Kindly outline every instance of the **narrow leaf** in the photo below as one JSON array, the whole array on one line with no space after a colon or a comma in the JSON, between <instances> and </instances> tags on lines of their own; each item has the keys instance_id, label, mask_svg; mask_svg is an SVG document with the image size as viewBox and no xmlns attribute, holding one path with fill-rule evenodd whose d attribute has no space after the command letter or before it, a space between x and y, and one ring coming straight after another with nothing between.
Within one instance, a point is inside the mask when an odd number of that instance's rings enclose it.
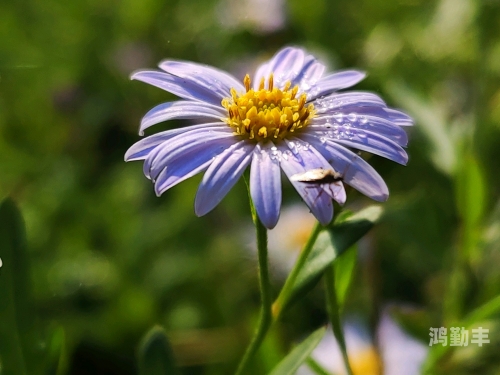
<instances>
[{"instance_id":1,"label":"narrow leaf","mask_svg":"<svg viewBox=\"0 0 500 375\"><path fill-rule=\"evenodd\" d=\"M306 361L310 354L318 344L321 340L325 333L326 329L325 327L321 327L321 328L315 331L308 337L290 352L273 370L270 375L293 375L301 365Z\"/></svg>"},{"instance_id":2,"label":"narrow leaf","mask_svg":"<svg viewBox=\"0 0 500 375\"><path fill-rule=\"evenodd\" d=\"M40 339L37 335L35 315L31 295L31 284L24 223L20 213L13 201L6 198L0 205L0 257L2 264L0 271L0 356L3 374L36 374L42 372L41 360Z\"/></svg>"},{"instance_id":3,"label":"narrow leaf","mask_svg":"<svg viewBox=\"0 0 500 375\"><path fill-rule=\"evenodd\" d=\"M348 289L351 283L355 266L357 261L357 247L358 246L354 245L345 252L342 256L337 258L334 263L335 275L335 280L336 292L339 306L341 309L344 304Z\"/></svg>"},{"instance_id":4,"label":"narrow leaf","mask_svg":"<svg viewBox=\"0 0 500 375\"><path fill-rule=\"evenodd\" d=\"M155 326L144 337L141 342L138 355L138 359L139 375L173 375L178 374L175 364L172 350L165 332L160 326Z\"/></svg>"},{"instance_id":5,"label":"narrow leaf","mask_svg":"<svg viewBox=\"0 0 500 375\"><path fill-rule=\"evenodd\" d=\"M378 206L372 206L350 216L347 212L341 215L331 228L320 233L312 250L304 266L298 275L289 298L283 305L288 305L293 303L313 288L318 282L326 268L340 255L366 234L374 225L382 213L382 209Z\"/></svg>"},{"instance_id":6,"label":"narrow leaf","mask_svg":"<svg viewBox=\"0 0 500 375\"><path fill-rule=\"evenodd\" d=\"M66 374L68 368L69 362L68 354L66 345L66 341L65 332L61 325L53 331L52 336L49 342L48 353L47 357L48 365L48 374L61 375Z\"/></svg>"}]
</instances>

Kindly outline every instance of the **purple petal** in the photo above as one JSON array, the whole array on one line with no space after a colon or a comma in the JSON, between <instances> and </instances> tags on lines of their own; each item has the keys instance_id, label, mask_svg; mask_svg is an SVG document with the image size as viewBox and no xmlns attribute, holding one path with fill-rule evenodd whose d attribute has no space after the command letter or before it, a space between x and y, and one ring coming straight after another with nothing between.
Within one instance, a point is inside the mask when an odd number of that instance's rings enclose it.
<instances>
[{"instance_id":1,"label":"purple petal","mask_svg":"<svg viewBox=\"0 0 500 375\"><path fill-rule=\"evenodd\" d=\"M314 96L310 96L309 99L310 100L314 98L324 96L336 91L353 86L365 78L366 74L363 72L354 70L348 70L344 71L340 71L324 77L315 85L317 92L315 92Z\"/></svg>"},{"instance_id":2,"label":"purple petal","mask_svg":"<svg viewBox=\"0 0 500 375\"><path fill-rule=\"evenodd\" d=\"M352 111L357 112L356 108L365 107L386 107L386 103L378 96L374 94L366 92L354 92L336 93L322 98L316 99L313 103L315 108L319 114L327 113L335 111Z\"/></svg>"},{"instance_id":3,"label":"purple petal","mask_svg":"<svg viewBox=\"0 0 500 375\"><path fill-rule=\"evenodd\" d=\"M322 76L325 70L325 66L319 62L311 55L307 55L305 58L304 64L299 73L292 81L292 86L299 85L300 88L299 91L307 92Z\"/></svg>"},{"instance_id":4,"label":"purple petal","mask_svg":"<svg viewBox=\"0 0 500 375\"><path fill-rule=\"evenodd\" d=\"M160 88L182 98L204 102L220 106L221 101L221 97L212 91L188 80L158 71L138 71L131 76L131 79L136 79Z\"/></svg>"},{"instance_id":5,"label":"purple petal","mask_svg":"<svg viewBox=\"0 0 500 375\"><path fill-rule=\"evenodd\" d=\"M230 89L233 88L238 92L245 92L243 85L232 76L222 71L210 66L188 62L181 61L165 60L160 63L158 67L171 74L183 78L195 84L212 91L221 98L230 97Z\"/></svg>"},{"instance_id":6,"label":"purple petal","mask_svg":"<svg viewBox=\"0 0 500 375\"><path fill-rule=\"evenodd\" d=\"M414 120L408 115L398 110L387 108L386 111L388 114L390 119L396 124L400 126L412 126L414 122Z\"/></svg>"},{"instance_id":7,"label":"purple petal","mask_svg":"<svg viewBox=\"0 0 500 375\"><path fill-rule=\"evenodd\" d=\"M341 181L337 181L337 182L321 184L321 185L323 189L330 197L336 201L341 205L344 205L346 200L346 192L343 184Z\"/></svg>"},{"instance_id":8,"label":"purple petal","mask_svg":"<svg viewBox=\"0 0 500 375\"><path fill-rule=\"evenodd\" d=\"M192 119L209 120L218 119L220 120L228 115L224 108L220 107L216 107L207 103L191 101L175 101L160 104L149 111L143 118L141 122L139 134L143 135L145 129L158 123L174 119Z\"/></svg>"},{"instance_id":9,"label":"purple petal","mask_svg":"<svg viewBox=\"0 0 500 375\"><path fill-rule=\"evenodd\" d=\"M187 150L179 157L172 159L159 174L155 182L155 193L159 196L167 190L181 182L203 171L209 166L213 159L234 144L234 139L230 138L223 138L213 140L202 147L193 147Z\"/></svg>"},{"instance_id":10,"label":"purple petal","mask_svg":"<svg viewBox=\"0 0 500 375\"><path fill-rule=\"evenodd\" d=\"M311 211L321 224L325 225L329 224L333 217L333 205L330 197L320 185L308 184L291 179L292 176L314 169L322 168L327 169L331 168L327 161L311 147L305 148L299 139L294 142L289 142L287 146L283 145L277 146L281 153L281 167L297 191L308 206Z\"/></svg>"},{"instance_id":11,"label":"purple petal","mask_svg":"<svg viewBox=\"0 0 500 375\"><path fill-rule=\"evenodd\" d=\"M390 120L384 118L356 113L345 113L337 112L333 114L326 114L313 118L308 128L320 130L330 130L335 129L340 130L347 124L354 129L359 129L360 131L367 131L385 136L401 146L406 146L408 141L408 137L405 131L400 126L396 125Z\"/></svg>"},{"instance_id":12,"label":"purple petal","mask_svg":"<svg viewBox=\"0 0 500 375\"><path fill-rule=\"evenodd\" d=\"M189 132L189 131L202 129L221 130L223 131L228 128L226 123L207 123L169 130L158 133L147 137L137 142L128 149L125 155L125 161L144 160L148 155L148 154L160 144L180 134Z\"/></svg>"},{"instance_id":13,"label":"purple petal","mask_svg":"<svg viewBox=\"0 0 500 375\"><path fill-rule=\"evenodd\" d=\"M404 113L400 111L385 107L375 106L361 106L357 107L353 106L352 110L356 112L359 115L363 115L376 117L382 119L389 121L395 125L400 126L412 126L414 121L411 117Z\"/></svg>"},{"instance_id":14,"label":"purple petal","mask_svg":"<svg viewBox=\"0 0 500 375\"><path fill-rule=\"evenodd\" d=\"M287 81L291 81L299 74L304 62L304 51L298 48L288 47L281 50L267 63L262 65L256 72L254 80L254 89L258 89L262 77L267 81L270 74L273 73L275 82L277 87L282 87Z\"/></svg>"},{"instance_id":15,"label":"purple petal","mask_svg":"<svg viewBox=\"0 0 500 375\"><path fill-rule=\"evenodd\" d=\"M387 186L379 174L365 161L359 156L343 146L328 140L323 143L318 137L312 136L304 133L301 138L308 142L319 151L335 170L343 175L343 181L362 193L367 196L377 201L383 201L387 200L389 194Z\"/></svg>"},{"instance_id":16,"label":"purple petal","mask_svg":"<svg viewBox=\"0 0 500 375\"><path fill-rule=\"evenodd\" d=\"M348 147L354 148L372 153L389 159L404 165L408 162L408 156L404 149L396 143L385 137L367 130L350 128L342 130L342 137L340 134L334 135L330 135L328 131L321 130L312 132L319 138L342 144Z\"/></svg>"},{"instance_id":17,"label":"purple petal","mask_svg":"<svg viewBox=\"0 0 500 375\"><path fill-rule=\"evenodd\" d=\"M184 158L187 153L201 152L212 142L219 139L230 138L234 143L238 140L229 129L225 130L202 129L200 130L193 130L179 135L160 145L151 152L145 160L143 168L146 177L155 180L159 174L169 163L178 158Z\"/></svg>"},{"instance_id":18,"label":"purple petal","mask_svg":"<svg viewBox=\"0 0 500 375\"><path fill-rule=\"evenodd\" d=\"M241 141L227 149L216 158L205 173L202 181L200 184L195 200L195 213L199 216L203 216L217 206L224 197L239 179L252 159L252 151L255 147L255 144L245 141Z\"/></svg>"},{"instance_id":19,"label":"purple petal","mask_svg":"<svg viewBox=\"0 0 500 375\"><path fill-rule=\"evenodd\" d=\"M264 145L258 144L254 151L253 155L250 173L250 192L257 213L261 221L267 229L273 229L278 222L281 204L281 177L280 166L277 158L272 156L274 145L270 142Z\"/></svg>"}]
</instances>

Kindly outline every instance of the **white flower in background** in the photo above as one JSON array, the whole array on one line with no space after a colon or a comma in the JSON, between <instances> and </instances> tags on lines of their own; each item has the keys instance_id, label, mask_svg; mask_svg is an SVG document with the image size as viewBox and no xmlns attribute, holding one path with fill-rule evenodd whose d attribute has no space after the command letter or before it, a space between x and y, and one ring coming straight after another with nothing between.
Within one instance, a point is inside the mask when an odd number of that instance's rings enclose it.
<instances>
[{"instance_id":1,"label":"white flower in background","mask_svg":"<svg viewBox=\"0 0 500 375\"><path fill-rule=\"evenodd\" d=\"M249 29L263 34L277 31L284 28L286 22L285 11L285 4L284 0L221 0L217 8L217 15L222 26L231 29Z\"/></svg>"},{"instance_id":2,"label":"white flower in background","mask_svg":"<svg viewBox=\"0 0 500 375\"><path fill-rule=\"evenodd\" d=\"M283 208L281 215L280 220L274 229L268 232L269 256L272 269L277 276L285 278L291 270L301 250L302 250L310 235L316 222L315 218L310 212L307 207L302 204L297 203ZM293 232L289 228L294 228Z\"/></svg>"},{"instance_id":3,"label":"white flower in background","mask_svg":"<svg viewBox=\"0 0 500 375\"><path fill-rule=\"evenodd\" d=\"M424 344L406 334L386 313L382 318L377 330L380 350L380 355L376 350L365 327L360 324L350 323L345 325L344 330L350 363L354 375L419 375L421 366L427 354L428 347ZM336 375L347 375L340 350L330 328L320 343L310 356L326 370ZM296 375L314 375L317 374L304 364L298 371Z\"/></svg>"}]
</instances>

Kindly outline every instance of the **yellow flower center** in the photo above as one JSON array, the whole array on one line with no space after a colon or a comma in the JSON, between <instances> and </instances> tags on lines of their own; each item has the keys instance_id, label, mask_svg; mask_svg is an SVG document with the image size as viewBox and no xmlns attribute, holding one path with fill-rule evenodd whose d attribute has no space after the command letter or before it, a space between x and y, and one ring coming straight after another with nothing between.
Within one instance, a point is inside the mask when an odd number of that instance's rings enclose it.
<instances>
[{"instance_id":1,"label":"yellow flower center","mask_svg":"<svg viewBox=\"0 0 500 375\"><path fill-rule=\"evenodd\" d=\"M280 140L286 137L288 133L294 133L307 126L310 120L315 113L313 104L306 105L306 94L301 94L297 99L298 85L292 88L289 80L281 90L273 86L273 73L268 78L267 90L265 86L265 78L261 79L258 91L250 88L251 81L249 75L245 75L243 82L247 92L239 95L233 87L231 91L231 97L223 99L221 105L228 110L228 117L226 121L228 125L235 129L235 133L259 141L269 139Z\"/></svg>"}]
</instances>

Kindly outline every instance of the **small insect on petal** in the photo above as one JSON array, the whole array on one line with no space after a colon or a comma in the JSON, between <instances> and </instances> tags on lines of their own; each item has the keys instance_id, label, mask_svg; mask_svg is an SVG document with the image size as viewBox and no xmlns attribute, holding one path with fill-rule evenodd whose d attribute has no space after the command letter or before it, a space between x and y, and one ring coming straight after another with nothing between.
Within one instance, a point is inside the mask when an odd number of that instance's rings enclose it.
<instances>
[{"instance_id":1,"label":"small insect on petal","mask_svg":"<svg viewBox=\"0 0 500 375\"><path fill-rule=\"evenodd\" d=\"M313 184L321 184L326 183L326 184L342 180L342 174L338 172L333 169L328 169L318 168L316 169L312 169L307 171L303 173L299 173L291 176L290 180L295 181Z\"/></svg>"},{"instance_id":2,"label":"small insect on petal","mask_svg":"<svg viewBox=\"0 0 500 375\"><path fill-rule=\"evenodd\" d=\"M342 181L343 175L333 169L318 168L309 170L303 173L299 173L291 176L290 180L304 183L313 186L318 186L322 188L324 192L337 202L342 205L345 203L346 197L345 190L341 181Z\"/></svg>"}]
</instances>

